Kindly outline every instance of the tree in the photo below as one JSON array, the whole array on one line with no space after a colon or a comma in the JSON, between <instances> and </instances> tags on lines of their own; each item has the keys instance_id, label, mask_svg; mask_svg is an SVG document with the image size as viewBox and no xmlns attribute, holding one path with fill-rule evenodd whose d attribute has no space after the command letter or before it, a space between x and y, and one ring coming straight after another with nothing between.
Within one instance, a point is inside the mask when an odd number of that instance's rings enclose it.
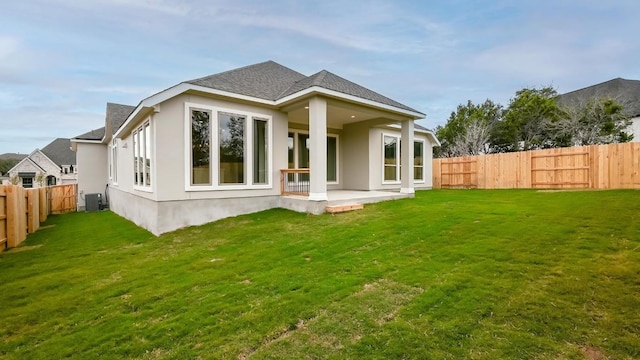
<instances>
[{"instance_id":1,"label":"tree","mask_svg":"<svg viewBox=\"0 0 640 360\"><path fill-rule=\"evenodd\" d=\"M498 122L502 115L502 106L488 99L484 103L475 105L469 100L466 105L458 105L457 110L451 113L446 125L444 127L440 126L436 128L437 135L441 142L442 146L436 152L436 157L445 157L482 154L487 152L492 127Z\"/></svg>"},{"instance_id":2,"label":"tree","mask_svg":"<svg viewBox=\"0 0 640 360\"><path fill-rule=\"evenodd\" d=\"M516 92L515 98L511 99L508 108L505 110L503 120L497 124L492 135L492 141L495 151L517 151L543 148L555 146L548 131L550 123L557 122L561 117L562 113L556 102L557 92L551 87L545 87L541 89L534 89L525 88Z\"/></svg>"},{"instance_id":3,"label":"tree","mask_svg":"<svg viewBox=\"0 0 640 360\"><path fill-rule=\"evenodd\" d=\"M551 124L552 130L557 136L557 142L559 146L574 146L606 144L632 141L633 136L625 132L631 123L630 117L625 113L622 105L612 99L605 99L592 98L587 100L568 105L563 108L563 118L555 123Z\"/></svg>"},{"instance_id":4,"label":"tree","mask_svg":"<svg viewBox=\"0 0 640 360\"><path fill-rule=\"evenodd\" d=\"M9 159L0 159L0 174L5 174L18 163L20 162L20 159L11 158Z\"/></svg>"}]
</instances>

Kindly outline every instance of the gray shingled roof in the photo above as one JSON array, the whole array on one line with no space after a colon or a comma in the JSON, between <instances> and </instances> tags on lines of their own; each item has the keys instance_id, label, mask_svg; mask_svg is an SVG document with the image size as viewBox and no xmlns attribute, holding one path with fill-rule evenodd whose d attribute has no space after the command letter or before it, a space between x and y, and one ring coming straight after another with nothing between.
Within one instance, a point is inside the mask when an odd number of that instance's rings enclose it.
<instances>
[{"instance_id":1,"label":"gray shingled roof","mask_svg":"<svg viewBox=\"0 0 640 360\"><path fill-rule=\"evenodd\" d=\"M102 128L92 130L83 134L74 137L74 139L85 140L102 140L105 134L105 127L100 127Z\"/></svg>"},{"instance_id":2,"label":"gray shingled roof","mask_svg":"<svg viewBox=\"0 0 640 360\"><path fill-rule=\"evenodd\" d=\"M640 81L636 80L629 80L620 78L616 78L605 82L563 94L558 97L559 104L570 105L579 102L587 101L592 98L610 98L615 100L623 106L628 114L635 117L640 115Z\"/></svg>"},{"instance_id":3,"label":"gray shingled roof","mask_svg":"<svg viewBox=\"0 0 640 360\"><path fill-rule=\"evenodd\" d=\"M70 139L64 138L57 138L42 149L41 150L46 156L59 166L66 165L76 165L76 153L71 150L71 144Z\"/></svg>"},{"instance_id":4,"label":"gray shingled roof","mask_svg":"<svg viewBox=\"0 0 640 360\"><path fill-rule=\"evenodd\" d=\"M187 83L224 91L273 101L278 100L315 86L391 106L414 112L421 112L352 82L325 70L319 72L308 77L272 61L260 63L194 80L187 81Z\"/></svg>"},{"instance_id":5,"label":"gray shingled roof","mask_svg":"<svg viewBox=\"0 0 640 360\"><path fill-rule=\"evenodd\" d=\"M236 69L194 80L186 81L187 83L243 95L274 101L294 83L305 78L304 75L272 61L265 62Z\"/></svg>"},{"instance_id":6,"label":"gray shingled roof","mask_svg":"<svg viewBox=\"0 0 640 360\"><path fill-rule=\"evenodd\" d=\"M114 103L107 103L106 116L106 121L110 123L112 130L112 134L115 134L116 130L123 124L131 113L135 110L135 106L126 105Z\"/></svg>"}]
</instances>

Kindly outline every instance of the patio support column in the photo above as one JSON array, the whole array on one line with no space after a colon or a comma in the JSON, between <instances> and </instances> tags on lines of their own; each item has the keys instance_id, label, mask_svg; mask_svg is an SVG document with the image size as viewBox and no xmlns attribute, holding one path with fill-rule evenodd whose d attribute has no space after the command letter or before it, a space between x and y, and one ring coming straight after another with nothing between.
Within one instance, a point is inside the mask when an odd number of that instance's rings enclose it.
<instances>
[{"instance_id":1,"label":"patio support column","mask_svg":"<svg viewBox=\"0 0 640 360\"><path fill-rule=\"evenodd\" d=\"M310 173L310 190L308 199L314 201L324 201L328 200L327 193L327 176L326 172L327 164L327 104L325 99L318 97L314 97L309 100L309 151Z\"/></svg>"},{"instance_id":2,"label":"patio support column","mask_svg":"<svg viewBox=\"0 0 640 360\"><path fill-rule=\"evenodd\" d=\"M401 128L401 193L408 194L414 194L414 124L414 120L402 121Z\"/></svg>"}]
</instances>

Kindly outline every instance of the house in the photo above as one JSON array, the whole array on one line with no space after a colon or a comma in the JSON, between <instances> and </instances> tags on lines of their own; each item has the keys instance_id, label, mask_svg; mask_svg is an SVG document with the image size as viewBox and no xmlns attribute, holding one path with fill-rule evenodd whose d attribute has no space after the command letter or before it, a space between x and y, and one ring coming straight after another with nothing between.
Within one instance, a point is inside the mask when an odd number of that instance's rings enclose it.
<instances>
[{"instance_id":1,"label":"house","mask_svg":"<svg viewBox=\"0 0 640 360\"><path fill-rule=\"evenodd\" d=\"M17 179L18 183L26 188L34 188L59 184L71 184L77 182L77 176L76 153L71 150L71 141L67 138L57 138L42 149L36 149L7 172L10 179Z\"/></svg>"},{"instance_id":2,"label":"house","mask_svg":"<svg viewBox=\"0 0 640 360\"><path fill-rule=\"evenodd\" d=\"M628 131L634 135L633 142L640 142L640 80L629 80L620 78L616 78L611 80L567 93L563 94L558 97L558 103L567 105L584 102L594 98L605 98L612 99L621 104L630 118L632 123Z\"/></svg>"},{"instance_id":3,"label":"house","mask_svg":"<svg viewBox=\"0 0 640 360\"><path fill-rule=\"evenodd\" d=\"M426 116L421 112L324 70L308 77L271 60L209 76L183 82L143 99L136 107L108 103L105 127L72 139L80 166L79 193L106 191L111 210L158 235L185 226L202 224L226 217L280 207L317 214L324 212L327 206L378 201L413 196L415 189L429 189L432 185L431 163L433 146L440 145L433 133L413 122ZM84 205L80 194L79 205Z\"/></svg>"}]
</instances>

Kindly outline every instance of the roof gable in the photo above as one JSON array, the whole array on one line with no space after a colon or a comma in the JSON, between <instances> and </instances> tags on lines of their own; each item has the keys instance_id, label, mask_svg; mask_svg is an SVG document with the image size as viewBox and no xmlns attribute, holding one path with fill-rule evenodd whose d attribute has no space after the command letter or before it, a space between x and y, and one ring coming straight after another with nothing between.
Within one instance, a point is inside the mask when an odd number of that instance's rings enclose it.
<instances>
[{"instance_id":1,"label":"roof gable","mask_svg":"<svg viewBox=\"0 0 640 360\"><path fill-rule=\"evenodd\" d=\"M293 70L272 61L268 61L262 63L256 64L197 79L186 81L186 83L253 97L274 101L295 82L305 78L305 76Z\"/></svg>"},{"instance_id":2,"label":"roof gable","mask_svg":"<svg viewBox=\"0 0 640 360\"><path fill-rule=\"evenodd\" d=\"M584 88L559 95L558 100L559 104L570 105L579 102L588 100L592 98L610 98L615 100L620 103L631 116L636 116L640 115L640 81L636 80L629 80L620 78L616 78L611 80Z\"/></svg>"},{"instance_id":3,"label":"roof gable","mask_svg":"<svg viewBox=\"0 0 640 360\"><path fill-rule=\"evenodd\" d=\"M57 165L59 166L66 165L76 165L76 153L71 150L71 143L70 139L66 138L57 138L49 144L40 151L45 155Z\"/></svg>"},{"instance_id":4,"label":"roof gable","mask_svg":"<svg viewBox=\"0 0 640 360\"><path fill-rule=\"evenodd\" d=\"M136 108L135 106L126 105L114 103L107 103L106 116L106 121L107 127L111 128L111 135L115 134L116 130L125 122L128 117Z\"/></svg>"},{"instance_id":5,"label":"roof gable","mask_svg":"<svg viewBox=\"0 0 640 360\"><path fill-rule=\"evenodd\" d=\"M325 70L323 70L315 74L305 78L297 82L286 91L281 97L285 97L315 86L368 100L414 112L420 112L414 109L357 84Z\"/></svg>"}]
</instances>

